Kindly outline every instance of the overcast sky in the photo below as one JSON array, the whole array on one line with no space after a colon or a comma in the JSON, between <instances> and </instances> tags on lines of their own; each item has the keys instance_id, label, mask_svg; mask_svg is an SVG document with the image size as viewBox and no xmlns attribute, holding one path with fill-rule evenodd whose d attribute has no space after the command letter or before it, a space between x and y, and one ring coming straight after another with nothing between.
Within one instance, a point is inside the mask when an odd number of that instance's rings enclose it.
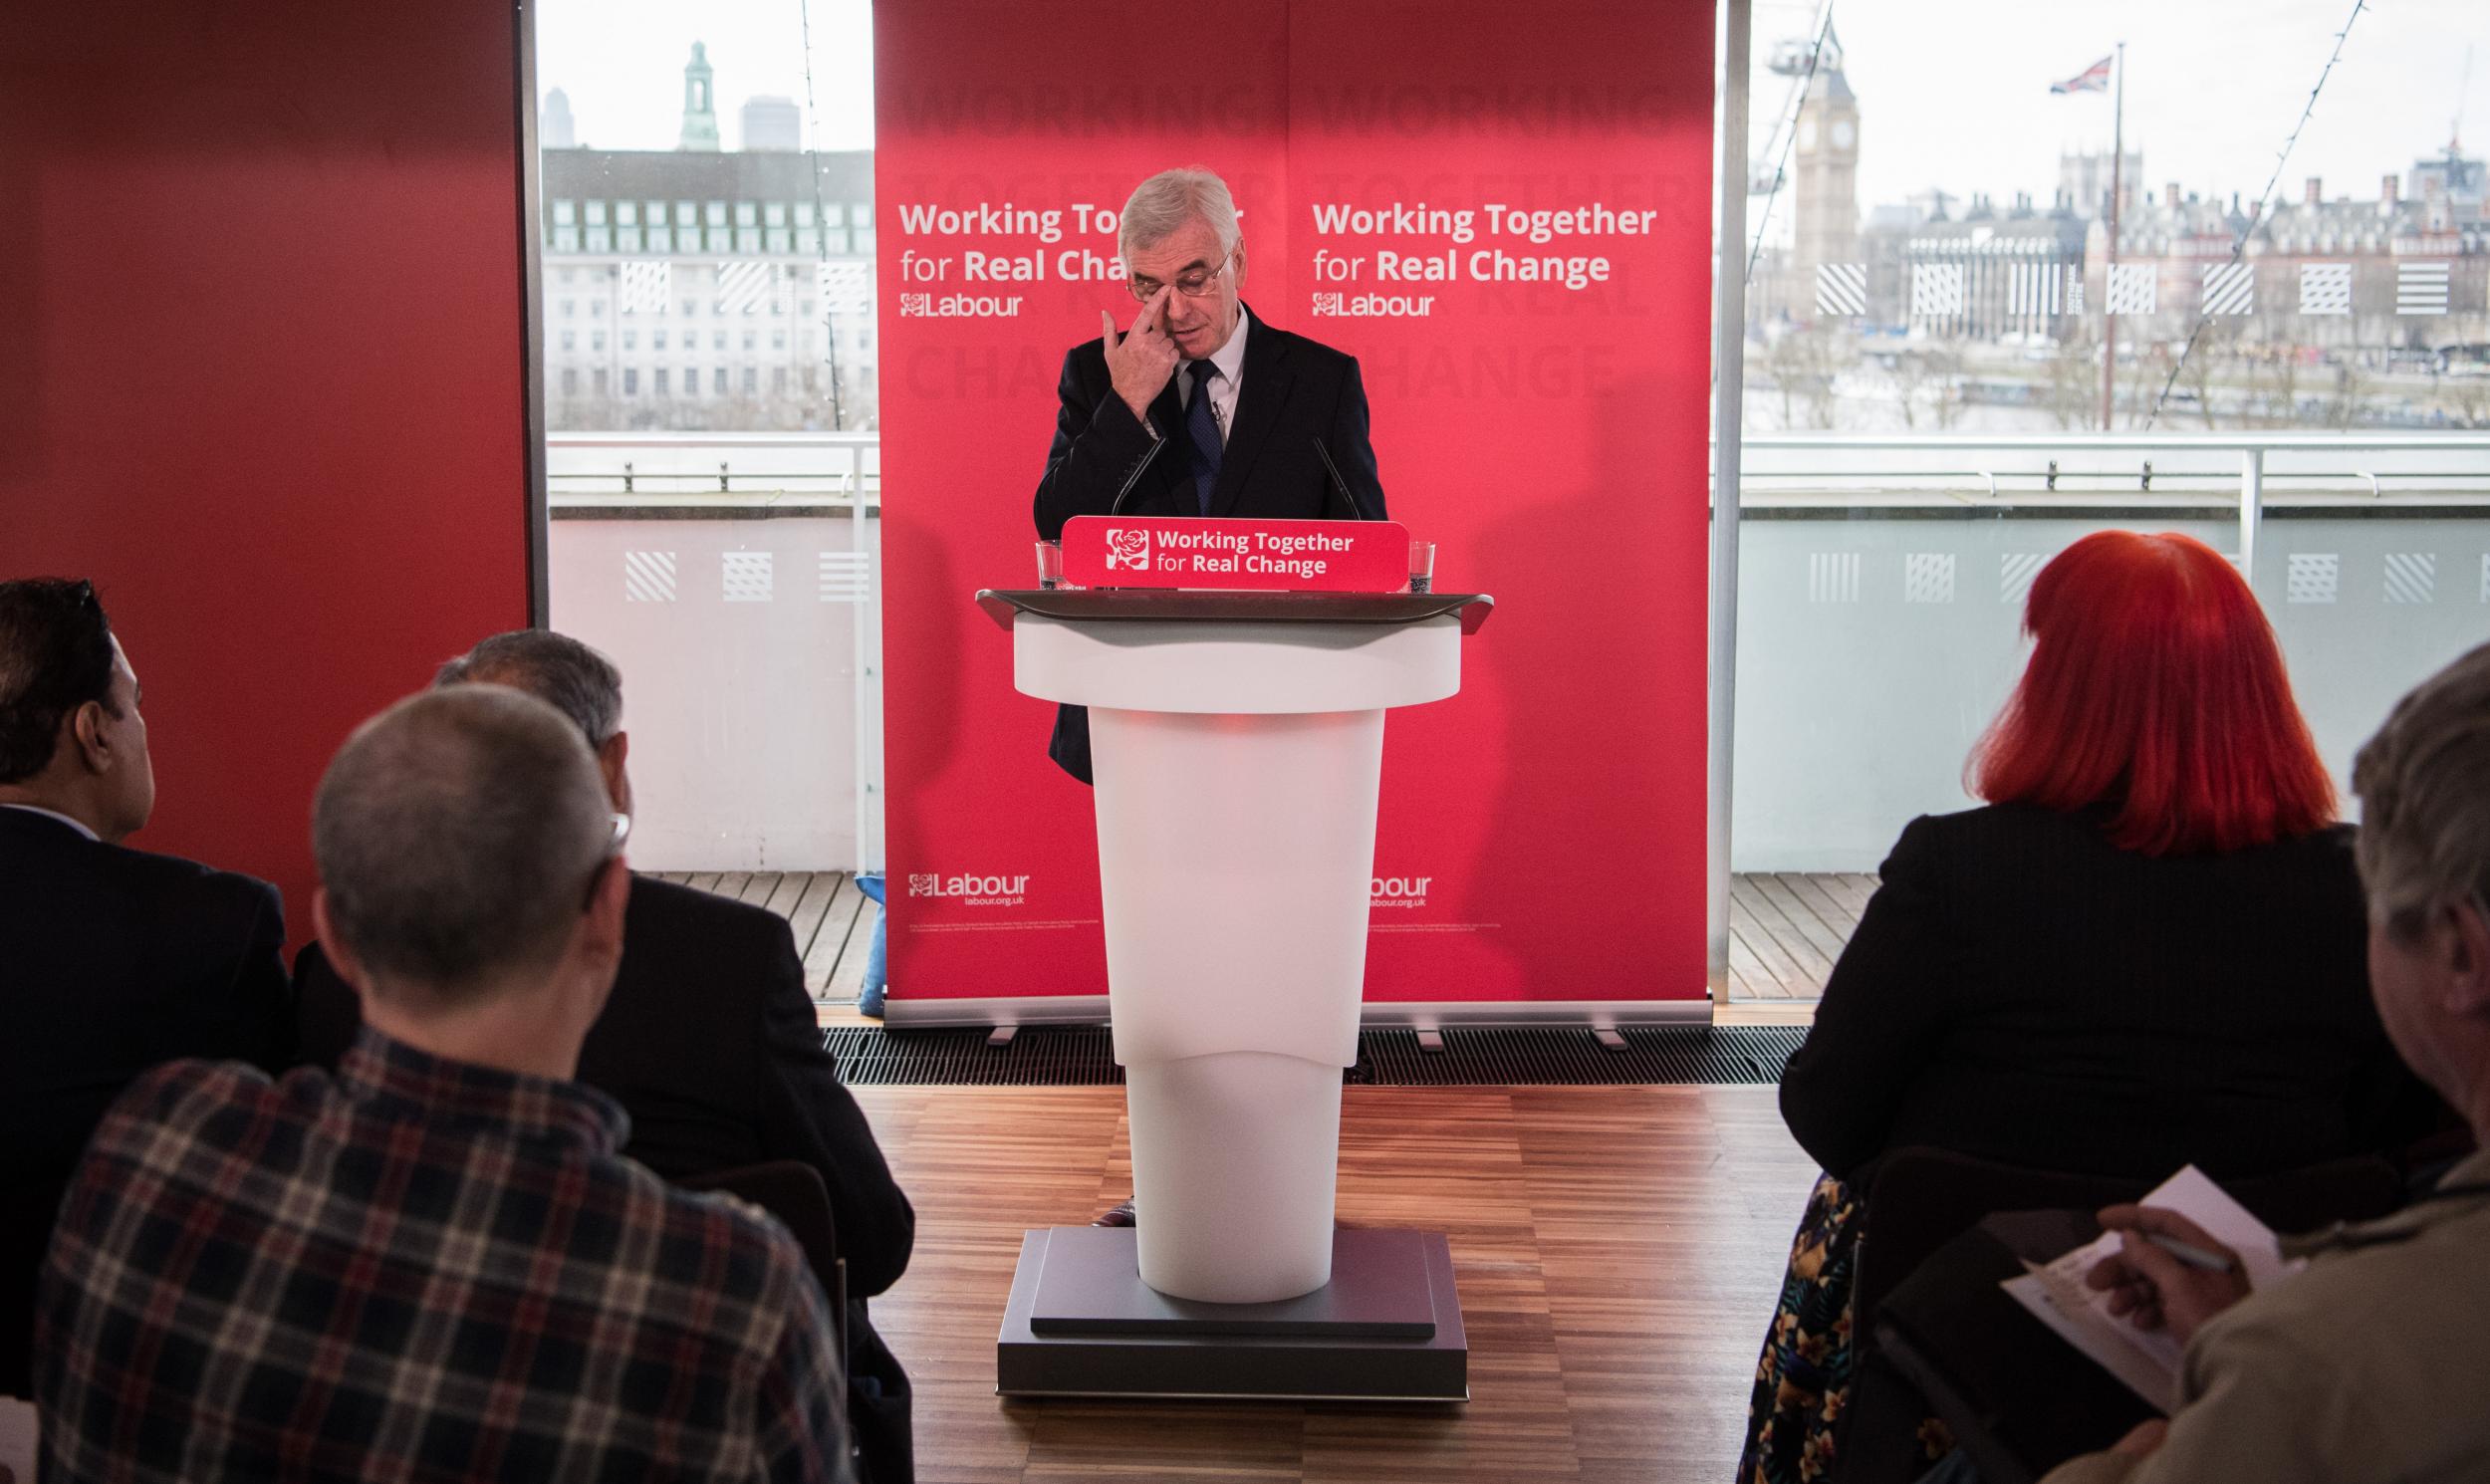
<instances>
[{"instance_id":1,"label":"overcast sky","mask_svg":"<svg viewBox=\"0 0 2490 1484\"><path fill-rule=\"evenodd\" d=\"M2112 110L2107 96L2051 97L2047 85L2078 73L2122 40L2128 42L2127 140L2142 150L2149 189L2176 178L2188 189L2251 196L2260 188L2351 8L2350 0L2092 0L2080 5L2022 0L1835 0L1834 20L1861 111L1860 198L1863 209L1938 185L1959 195L2031 191L2045 200L2056 185L2060 149L2108 146ZM567 91L581 142L612 148L672 148L680 126L681 73L694 40L707 44L725 146L739 145L741 102L759 93L806 101L803 7L793 0L540 0L538 87ZM2343 60L2285 172L2283 195L2295 198L2306 175L2325 175L2328 193L2374 197L2379 176L2445 144L2464 90L2468 47L2473 60L2465 128L2477 155L2490 143L2490 0L2377 0L2357 21ZM813 106L806 114L807 140L822 148L872 145L871 6L864 0L811 0ZM1761 70L1777 40L1807 37L1817 12L1815 0L1756 0L1753 146L1760 158L1788 85Z\"/></svg>"},{"instance_id":2,"label":"overcast sky","mask_svg":"<svg viewBox=\"0 0 2490 1484\"><path fill-rule=\"evenodd\" d=\"M813 106L804 113L806 141L818 148L870 148L872 135L871 6L856 0L539 0L536 79L541 94L560 87L569 97L579 143L605 148L670 149L678 142L682 109L683 73L693 42L703 42L713 73L722 145L740 146L740 106L751 96L776 94L806 109L805 9L810 11Z\"/></svg>"},{"instance_id":3,"label":"overcast sky","mask_svg":"<svg viewBox=\"0 0 2490 1484\"><path fill-rule=\"evenodd\" d=\"M2047 91L2126 42L2125 138L2142 152L2148 190L2174 179L2190 190L2256 196L2353 7L2350 0L2090 0L2083 4L2000 3L1996 0L1834 0L1834 22L1861 114L1860 199L1863 209L1938 185L1957 194L2030 191L2045 202L2055 188L2061 148L2108 148L2113 126L2109 95L2053 96ZM2475 155L2490 137L2490 0L2373 0L2353 26L2344 54L2287 167L2278 195L2295 200L2307 175L2325 176L2327 194L2375 198L2382 173L2407 170L2417 155L2444 147L2464 88L2467 46L2475 54L2465 132ZM1775 41L1809 36L1818 10L1814 0L1756 0L1753 145L1758 154L1787 98L1788 81L1761 71Z\"/></svg>"}]
</instances>

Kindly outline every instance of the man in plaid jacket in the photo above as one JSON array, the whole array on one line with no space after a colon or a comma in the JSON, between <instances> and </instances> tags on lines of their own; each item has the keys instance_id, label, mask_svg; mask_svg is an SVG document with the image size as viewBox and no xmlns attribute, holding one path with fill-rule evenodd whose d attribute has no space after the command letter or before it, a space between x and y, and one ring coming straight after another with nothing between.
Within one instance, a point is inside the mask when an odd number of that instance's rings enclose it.
<instances>
[{"instance_id":1,"label":"man in plaid jacket","mask_svg":"<svg viewBox=\"0 0 2490 1484\"><path fill-rule=\"evenodd\" d=\"M140 1080L104 1119L68 1196L39 1291L37 1361L43 1478L63 1480L791 1480L849 1484L843 1388L824 1300L795 1241L767 1217L726 1197L678 1191L618 1153L628 1127L619 1104L571 1080L582 1040L604 1004L622 945L627 818L614 814L588 746L555 709L515 691L481 684L409 697L358 731L332 764L315 804L316 923L330 959L365 998L366 1026L334 1075L303 1068L275 1082L243 1064L174 1063Z\"/></svg>"}]
</instances>

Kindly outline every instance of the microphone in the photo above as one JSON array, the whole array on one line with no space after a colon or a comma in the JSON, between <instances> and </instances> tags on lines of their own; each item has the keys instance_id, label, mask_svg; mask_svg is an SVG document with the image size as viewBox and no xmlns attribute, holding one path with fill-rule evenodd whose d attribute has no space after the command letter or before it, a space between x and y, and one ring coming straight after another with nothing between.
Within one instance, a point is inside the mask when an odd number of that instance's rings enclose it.
<instances>
[{"instance_id":1,"label":"microphone","mask_svg":"<svg viewBox=\"0 0 2490 1484\"><path fill-rule=\"evenodd\" d=\"M1132 469L1118 492L1108 514L1111 518L1120 515L1121 505L1135 486L1142 473L1148 468L1168 440L1163 436L1153 441L1147 454Z\"/></svg>"},{"instance_id":2,"label":"microphone","mask_svg":"<svg viewBox=\"0 0 2490 1484\"><path fill-rule=\"evenodd\" d=\"M1344 497L1353 513L1353 519L1363 521L1367 519L1354 494L1342 476L1320 437L1313 438L1313 445L1329 474L1334 486Z\"/></svg>"}]
</instances>

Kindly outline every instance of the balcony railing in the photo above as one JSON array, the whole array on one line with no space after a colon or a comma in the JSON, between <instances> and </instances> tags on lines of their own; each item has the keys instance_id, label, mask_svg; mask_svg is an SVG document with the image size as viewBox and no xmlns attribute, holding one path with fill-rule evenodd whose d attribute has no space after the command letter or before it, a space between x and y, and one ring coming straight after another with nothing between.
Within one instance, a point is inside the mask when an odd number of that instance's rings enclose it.
<instances>
[{"instance_id":1,"label":"balcony railing","mask_svg":"<svg viewBox=\"0 0 2490 1484\"><path fill-rule=\"evenodd\" d=\"M2490 632L2490 435L2271 433L2242 434L1764 435L1745 439L1735 821L1736 869L1869 870L1910 815L1962 806L1961 760L2020 669L2020 598L2046 555L2105 525L2183 530L2237 554L2274 620L2323 751L2339 772L2399 690ZM659 868L836 869L880 866L879 444L875 434L563 434L550 447L556 620L615 652L626 671L643 795ZM847 800L822 791L830 778L853 780Z\"/></svg>"}]
</instances>

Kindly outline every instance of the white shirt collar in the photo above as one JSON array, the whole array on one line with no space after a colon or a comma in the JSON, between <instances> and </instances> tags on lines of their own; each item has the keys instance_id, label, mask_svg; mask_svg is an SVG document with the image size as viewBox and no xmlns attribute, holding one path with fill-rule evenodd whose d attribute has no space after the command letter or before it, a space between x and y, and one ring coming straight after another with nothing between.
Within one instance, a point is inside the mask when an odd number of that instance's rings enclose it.
<instances>
[{"instance_id":1,"label":"white shirt collar","mask_svg":"<svg viewBox=\"0 0 2490 1484\"><path fill-rule=\"evenodd\" d=\"M75 830L91 842L101 843L100 837L84 823L70 816L36 806L21 804L0 804L0 808L13 809L53 819Z\"/></svg>"},{"instance_id":2,"label":"white shirt collar","mask_svg":"<svg viewBox=\"0 0 2490 1484\"><path fill-rule=\"evenodd\" d=\"M1237 323L1229 338L1209 359L1222 379L1233 387L1241 382L1241 373L1250 317L1240 302Z\"/></svg>"}]
</instances>

